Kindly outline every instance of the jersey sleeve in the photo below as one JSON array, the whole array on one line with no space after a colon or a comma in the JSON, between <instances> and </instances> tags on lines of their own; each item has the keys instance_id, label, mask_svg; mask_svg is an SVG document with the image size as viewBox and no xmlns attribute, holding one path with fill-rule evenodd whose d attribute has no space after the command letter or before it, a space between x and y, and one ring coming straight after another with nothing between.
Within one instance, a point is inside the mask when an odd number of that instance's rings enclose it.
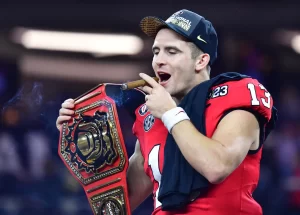
<instances>
[{"instance_id":1,"label":"jersey sleeve","mask_svg":"<svg viewBox=\"0 0 300 215\"><path fill-rule=\"evenodd\" d=\"M247 109L259 115L264 118L268 121L271 117L273 104L273 100L270 93L268 92L266 88L255 79L246 78L239 81L235 81L227 82L224 84L214 87L211 93L209 103L221 109L221 113L225 113L233 109Z\"/></svg>"},{"instance_id":2,"label":"jersey sleeve","mask_svg":"<svg viewBox=\"0 0 300 215\"><path fill-rule=\"evenodd\" d=\"M136 123L138 122L135 121L132 127L132 132L136 137L137 135L137 127Z\"/></svg>"},{"instance_id":3,"label":"jersey sleeve","mask_svg":"<svg viewBox=\"0 0 300 215\"><path fill-rule=\"evenodd\" d=\"M145 156L144 151L143 140L144 136L143 127L143 120L142 118L146 113L148 111L145 104L143 104L136 109L135 114L136 118L134 123L132 127L132 132L136 137L138 139L140 143L140 147L142 155Z\"/></svg>"},{"instance_id":4,"label":"jersey sleeve","mask_svg":"<svg viewBox=\"0 0 300 215\"><path fill-rule=\"evenodd\" d=\"M254 114L258 121L261 129L261 142L263 142L265 138L265 128L270 121L272 116L273 100L271 95L263 85L259 83L256 79L249 78L245 78L238 81L232 81L213 87L208 102L212 109L213 115L217 117L219 123L222 118L232 111L239 109L248 111Z\"/></svg>"},{"instance_id":5,"label":"jersey sleeve","mask_svg":"<svg viewBox=\"0 0 300 215\"><path fill-rule=\"evenodd\" d=\"M140 130L142 127L143 123L143 119L142 119L145 114L146 114L148 110L145 104L143 104L139 106L135 111L135 121L132 127L132 131L135 136L137 136L141 133Z\"/></svg>"}]
</instances>

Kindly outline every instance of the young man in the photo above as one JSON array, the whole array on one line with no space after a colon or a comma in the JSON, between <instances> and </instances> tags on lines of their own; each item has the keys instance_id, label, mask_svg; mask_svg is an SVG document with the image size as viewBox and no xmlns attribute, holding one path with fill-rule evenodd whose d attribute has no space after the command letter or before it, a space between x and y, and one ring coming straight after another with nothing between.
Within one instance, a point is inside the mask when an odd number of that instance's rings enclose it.
<instances>
[{"instance_id":1,"label":"young man","mask_svg":"<svg viewBox=\"0 0 300 215\"><path fill-rule=\"evenodd\" d=\"M211 23L196 13L186 10L180 10L164 21L156 17L145 17L141 22L141 28L149 36L154 38L152 66L156 75L159 79L159 84L146 74L139 75L151 85L140 88L147 93L145 104L136 110L136 120L132 130L137 137L135 153L131 156L128 172L128 184L130 196L130 204L133 211L152 191L154 199L154 215L197 214L215 215L226 214L253 214L257 215L262 214L262 209L252 196L259 179L259 165L262 153L262 144L272 128L276 120L276 113L270 93L255 79L235 73L225 73L210 80L210 68L217 56L217 35ZM64 121L69 120L73 112L74 103L71 99L64 102L57 121L58 130Z\"/></svg>"}]
</instances>

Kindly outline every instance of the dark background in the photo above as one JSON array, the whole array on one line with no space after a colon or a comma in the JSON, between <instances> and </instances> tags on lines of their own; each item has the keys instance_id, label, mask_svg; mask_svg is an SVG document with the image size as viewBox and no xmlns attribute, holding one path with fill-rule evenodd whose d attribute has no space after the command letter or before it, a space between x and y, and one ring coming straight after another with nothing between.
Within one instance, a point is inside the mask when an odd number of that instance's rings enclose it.
<instances>
[{"instance_id":1,"label":"dark background","mask_svg":"<svg viewBox=\"0 0 300 215\"><path fill-rule=\"evenodd\" d=\"M152 55L151 51L152 41L143 35L138 25L141 18L150 14L166 19L175 11L185 8L201 14L213 23L219 35L219 57L212 69L212 76L225 72L232 71L250 75L258 79L267 88L274 98L275 105L279 110L279 120L276 130L270 135L264 147L259 186L255 192L255 198L261 204L266 215L293 214L300 214L300 172L299 97L300 55L291 46L292 39L300 33L300 2L295 0L228 1L214 0L204 2L187 0L183 1L99 1L45 0L40 2L15 0L0 1L0 104L1 110L0 145L0 214L6 215L65 214L92 214L81 186L74 180L57 155L58 135L55 123L61 103L68 98L74 98L100 83L108 82L119 83L138 78L138 72L144 72L153 75L151 64ZM15 29L20 27L44 30L97 33L130 33L141 37L145 45L139 54L132 56L96 56L91 54L27 49L14 41ZM152 200L150 196L136 211L135 215L151 214ZM129 155L133 152L135 141L126 143Z\"/></svg>"}]
</instances>

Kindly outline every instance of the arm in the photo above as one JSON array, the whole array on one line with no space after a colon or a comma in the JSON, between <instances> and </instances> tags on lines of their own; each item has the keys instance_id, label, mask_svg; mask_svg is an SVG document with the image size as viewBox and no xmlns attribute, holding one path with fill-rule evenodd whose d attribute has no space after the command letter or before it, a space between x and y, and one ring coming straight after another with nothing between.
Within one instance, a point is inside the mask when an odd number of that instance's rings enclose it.
<instances>
[{"instance_id":1,"label":"arm","mask_svg":"<svg viewBox=\"0 0 300 215\"><path fill-rule=\"evenodd\" d=\"M218 183L224 180L228 175L232 173L245 158L249 150L254 150L259 148L259 139L260 131L259 124L254 115L249 112L240 110L235 110L225 116L220 122L212 138L208 138L200 133L189 120L182 121L173 126L171 132L175 140L183 155L193 168L203 175L212 183ZM214 106L220 105L223 110L241 107L249 107L253 108L266 119L271 119L273 102L271 95L264 86L254 79L245 78L237 82L230 84L230 93L227 85L226 90L226 99L219 98L214 100ZM145 86L141 88L149 95L145 98L147 107L151 114L157 118L161 119L165 112L176 107L176 104L169 93L162 86L157 83L148 75L141 73L140 77L144 79L150 86Z\"/></svg>"},{"instance_id":2,"label":"arm","mask_svg":"<svg viewBox=\"0 0 300 215\"><path fill-rule=\"evenodd\" d=\"M241 110L235 110L226 115L220 122L216 130L211 138L206 137L199 132L190 121L186 120L182 121L175 125L171 131L174 138L183 155L190 164L196 170L209 180L212 183L220 183L237 168L244 159L251 148L257 146L258 148L259 136L259 125L257 120L254 115L249 112Z\"/></svg>"},{"instance_id":3,"label":"arm","mask_svg":"<svg viewBox=\"0 0 300 215\"><path fill-rule=\"evenodd\" d=\"M129 192L129 196L130 206L132 211L134 210L151 194L153 187L152 183L150 179L146 174L144 171L144 159L141 153L139 141L136 142L135 150L134 154L130 157L129 162L129 167L127 171L127 183Z\"/></svg>"}]
</instances>

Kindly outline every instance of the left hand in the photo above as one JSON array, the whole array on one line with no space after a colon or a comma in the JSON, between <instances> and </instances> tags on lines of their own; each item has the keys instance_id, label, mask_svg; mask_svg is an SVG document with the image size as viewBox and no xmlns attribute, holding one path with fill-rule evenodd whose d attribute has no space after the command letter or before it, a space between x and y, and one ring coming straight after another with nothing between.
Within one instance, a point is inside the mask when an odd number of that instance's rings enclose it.
<instances>
[{"instance_id":1,"label":"left hand","mask_svg":"<svg viewBox=\"0 0 300 215\"><path fill-rule=\"evenodd\" d=\"M146 74L142 73L140 73L140 77L146 81L150 86L146 86L139 88L148 94L145 98L146 102L146 105L151 114L155 117L161 119L162 115L167 111L178 106L176 105L175 101L172 98L170 94L166 91L164 87L163 87L158 83L151 77Z\"/></svg>"}]
</instances>

